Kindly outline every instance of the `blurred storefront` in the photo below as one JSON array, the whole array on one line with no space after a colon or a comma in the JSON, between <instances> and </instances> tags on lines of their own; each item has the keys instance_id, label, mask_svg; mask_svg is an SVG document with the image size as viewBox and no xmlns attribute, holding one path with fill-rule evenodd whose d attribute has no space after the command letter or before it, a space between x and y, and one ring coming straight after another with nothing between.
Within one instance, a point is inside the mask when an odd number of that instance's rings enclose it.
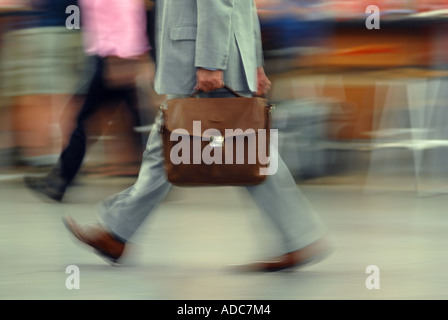
<instances>
[{"instance_id":1,"label":"blurred storefront","mask_svg":"<svg viewBox=\"0 0 448 320\"><path fill-rule=\"evenodd\" d=\"M384 166L411 168L412 174L425 172L425 163L432 163L431 168L437 168L439 177L445 174L441 166L434 165L434 160L445 156L445 141L448 137L440 124L448 119L447 104L448 44L447 40L448 12L448 0L318 0L255 0L260 16L266 70L273 83L269 98L277 105L274 122L280 132L279 146L286 162L298 178L316 177L347 172L356 168L370 172L373 162L386 146L391 146ZM0 152L3 156L15 148L21 134L12 127L12 119L21 114L22 120L14 127L28 130L28 136L38 137L37 130L45 130L48 140L41 140L43 154L57 153L61 147L60 120L61 109L52 109L54 113L46 120L46 129L29 127L43 112L22 114L19 108L12 108L5 98L10 92L2 92ZM106 137L97 148L100 164L105 161L127 163L139 157L130 150L123 152L131 145L126 142L126 134L130 129L124 120L105 123L108 127ZM0 2L0 27L4 36L11 23L31 14L26 6L27 1L4 1ZM374 12L366 10L370 6L377 7L379 28L368 29L366 22ZM411 157L404 160L402 154L395 159L395 151L403 147ZM3 36L1 54L7 50ZM117 119L126 118L124 113L117 113ZM1 83L8 83L8 79L2 74ZM12 157L0 157L3 164ZM149 104L144 99L142 105Z\"/></svg>"},{"instance_id":2,"label":"blurred storefront","mask_svg":"<svg viewBox=\"0 0 448 320\"><path fill-rule=\"evenodd\" d=\"M277 105L278 127L284 134L279 146L288 165L300 176L321 176L340 173L345 174L357 169L366 174L376 174L381 167L390 167L391 172L406 170L411 176L431 171L431 175L448 175L442 166L434 163L434 158L444 158L448 137L438 123L443 116L448 121L446 89L448 70L447 38L448 14L448 1L291 1L256 1L261 14L267 67L273 84L271 98ZM379 28L368 28L367 23L374 15ZM288 37L275 37L284 30ZM366 9L373 5L377 12ZM382 164L375 164L380 157Z\"/></svg>"}]
</instances>

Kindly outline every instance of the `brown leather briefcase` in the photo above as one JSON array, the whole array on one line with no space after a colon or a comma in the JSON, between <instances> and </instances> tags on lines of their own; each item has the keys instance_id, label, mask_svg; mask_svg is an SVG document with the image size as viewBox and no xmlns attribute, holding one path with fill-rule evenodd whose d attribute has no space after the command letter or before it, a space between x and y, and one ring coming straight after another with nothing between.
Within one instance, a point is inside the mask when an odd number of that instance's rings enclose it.
<instances>
[{"instance_id":1,"label":"brown leather briefcase","mask_svg":"<svg viewBox=\"0 0 448 320\"><path fill-rule=\"evenodd\" d=\"M172 99L160 106L164 117L164 124L161 129L167 179L173 184L181 186L224 185L255 185L261 183L265 180L269 164L269 156L271 112L273 106L268 103L266 99L259 97L243 97L228 87L224 87L235 95L235 97L221 98L197 98L198 91L186 98Z\"/></svg>"}]
</instances>

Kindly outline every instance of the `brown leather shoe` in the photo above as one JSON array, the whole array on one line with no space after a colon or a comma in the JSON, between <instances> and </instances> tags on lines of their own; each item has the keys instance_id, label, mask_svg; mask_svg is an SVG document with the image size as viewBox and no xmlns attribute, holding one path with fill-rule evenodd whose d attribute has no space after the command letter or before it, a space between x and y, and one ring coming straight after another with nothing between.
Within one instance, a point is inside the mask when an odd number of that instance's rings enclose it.
<instances>
[{"instance_id":1,"label":"brown leather shoe","mask_svg":"<svg viewBox=\"0 0 448 320\"><path fill-rule=\"evenodd\" d=\"M86 226L82 227L75 222L71 217L67 216L63 220L65 225L75 237L85 244L95 249L95 252L112 265L119 265L119 260L123 255L125 248L125 243L119 241L112 236L99 224Z\"/></svg>"},{"instance_id":2,"label":"brown leather shoe","mask_svg":"<svg viewBox=\"0 0 448 320\"><path fill-rule=\"evenodd\" d=\"M332 248L323 240L319 240L301 249L270 259L262 261L256 261L251 263L235 266L235 269L240 271L265 272L273 272L288 269L297 268L314 264L324 259L332 252Z\"/></svg>"}]
</instances>

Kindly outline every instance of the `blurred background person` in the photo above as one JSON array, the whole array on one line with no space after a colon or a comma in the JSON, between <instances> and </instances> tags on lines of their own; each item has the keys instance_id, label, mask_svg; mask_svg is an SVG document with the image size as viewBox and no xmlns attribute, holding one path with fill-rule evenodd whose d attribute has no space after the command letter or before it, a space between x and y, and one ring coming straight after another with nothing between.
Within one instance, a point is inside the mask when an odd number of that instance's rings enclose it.
<instances>
[{"instance_id":1,"label":"blurred background person","mask_svg":"<svg viewBox=\"0 0 448 320\"><path fill-rule=\"evenodd\" d=\"M62 109L81 81L81 74L85 61L80 33L78 29L69 30L66 26L66 7L77 4L77 0L27 0L22 3L29 11L25 14L11 18L3 25L4 31L2 39L1 62L1 87L3 114L3 131L9 130L11 139L10 144L12 153L10 163L14 165L36 166L54 164L55 156L60 148L60 137L57 125L59 115Z\"/></svg>"},{"instance_id":2,"label":"blurred background person","mask_svg":"<svg viewBox=\"0 0 448 320\"><path fill-rule=\"evenodd\" d=\"M71 134L68 142L50 173L44 177L25 177L25 183L30 189L53 200L61 201L67 188L76 176L82 165L87 151L87 137L91 135L92 128L98 134L98 125L95 118L99 111L104 111L109 115L115 111L119 103L125 103L132 116L133 127L139 127L141 123L138 107L138 96L136 80L138 74L147 69L149 58L148 53L150 49L147 32L147 14L144 0L129 0L125 2L118 0L79 0L81 10L83 39L86 53L93 59L94 68L92 77L89 82L84 101L77 117L76 125ZM143 147L142 140L138 146Z\"/></svg>"}]
</instances>

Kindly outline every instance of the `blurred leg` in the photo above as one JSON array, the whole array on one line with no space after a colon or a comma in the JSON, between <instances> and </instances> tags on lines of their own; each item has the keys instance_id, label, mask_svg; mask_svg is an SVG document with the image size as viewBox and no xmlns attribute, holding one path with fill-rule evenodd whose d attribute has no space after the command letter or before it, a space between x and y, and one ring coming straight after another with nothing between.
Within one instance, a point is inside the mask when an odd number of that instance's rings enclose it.
<instances>
[{"instance_id":1,"label":"blurred leg","mask_svg":"<svg viewBox=\"0 0 448 320\"><path fill-rule=\"evenodd\" d=\"M127 189L111 197L102 203L99 209L99 215L104 224L119 238L125 241L128 241L146 218L167 195L173 185L166 180L165 170L163 165L164 161L162 150L162 141L159 133L162 123L162 115L159 114L148 138L146 149L143 154L143 158L138 178L135 184Z\"/></svg>"},{"instance_id":2,"label":"blurred leg","mask_svg":"<svg viewBox=\"0 0 448 320\"><path fill-rule=\"evenodd\" d=\"M247 189L260 210L265 213L272 222L283 240L283 245L285 252L291 252L302 248L318 240L323 237L326 231L319 217L314 210L295 182L289 170L277 152L271 148L271 157L277 155L278 157L278 170L274 175L268 176L262 185L248 186Z\"/></svg>"}]
</instances>

